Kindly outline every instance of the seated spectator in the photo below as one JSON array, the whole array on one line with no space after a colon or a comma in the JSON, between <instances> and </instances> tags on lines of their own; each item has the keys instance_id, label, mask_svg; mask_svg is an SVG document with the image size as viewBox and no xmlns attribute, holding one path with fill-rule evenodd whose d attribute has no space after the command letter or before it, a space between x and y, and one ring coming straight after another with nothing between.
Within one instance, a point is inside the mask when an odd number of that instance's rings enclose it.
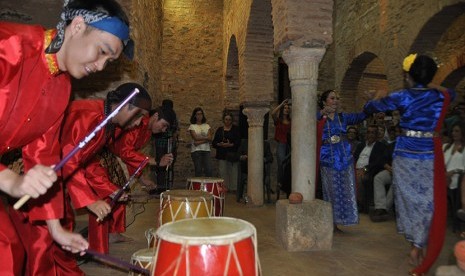
<instances>
[{"instance_id":1,"label":"seated spectator","mask_svg":"<svg viewBox=\"0 0 465 276\"><path fill-rule=\"evenodd\" d=\"M448 192L453 210L456 208L462 208L457 211L456 217L454 214L454 231L458 227L458 223L455 219L463 217L465 220L465 208L459 205L460 199L458 194L460 179L465 170L465 154L464 150L465 142L465 125L460 121L455 121L451 127L450 135L451 141L443 145L444 159L446 170L446 174L448 186ZM464 202L462 200L462 206Z\"/></svg>"},{"instance_id":2,"label":"seated spectator","mask_svg":"<svg viewBox=\"0 0 465 276\"><path fill-rule=\"evenodd\" d=\"M389 219L389 212L393 205L394 200L392 188L391 186L392 182L392 156L395 146L395 138L399 135L401 131L400 127L392 126L388 128L389 137L389 141L386 147L385 156L386 163L384 165L384 169L375 175L373 182L374 190L374 202L375 208L374 212L370 214L370 219L374 222L380 222L385 221Z\"/></svg>"},{"instance_id":3,"label":"seated spectator","mask_svg":"<svg viewBox=\"0 0 465 276\"><path fill-rule=\"evenodd\" d=\"M354 153L355 166L356 170L357 198L357 202L360 210L358 211L368 213L370 205L373 199L373 179L376 174L382 170L385 163L385 154L386 146L381 142L377 141L377 137L378 129L376 125L371 125L367 127L366 141L360 143L357 147Z\"/></svg>"},{"instance_id":4,"label":"seated spectator","mask_svg":"<svg viewBox=\"0 0 465 276\"><path fill-rule=\"evenodd\" d=\"M354 126L349 126L347 129L347 139L350 145L351 149L351 154L353 155L357 146L360 142L358 136L358 132L356 127Z\"/></svg>"}]
</instances>

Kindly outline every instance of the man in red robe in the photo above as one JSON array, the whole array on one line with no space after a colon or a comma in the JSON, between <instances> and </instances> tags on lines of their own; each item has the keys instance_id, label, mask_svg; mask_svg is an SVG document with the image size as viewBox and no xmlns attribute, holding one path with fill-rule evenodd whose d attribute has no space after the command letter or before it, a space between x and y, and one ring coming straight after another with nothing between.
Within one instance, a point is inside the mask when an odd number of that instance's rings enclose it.
<instances>
[{"instance_id":1,"label":"man in red robe","mask_svg":"<svg viewBox=\"0 0 465 276\"><path fill-rule=\"evenodd\" d=\"M156 133L165 132L169 126L170 116L171 114L159 108L150 111L151 116L143 118L141 124L133 128L118 135L114 143L109 144L109 148L116 156L120 157L127 166L130 176L135 172L137 168L145 159L149 158L149 163L156 166L157 165L153 157L147 156L139 151L149 140L152 133ZM89 243L91 248L102 253L109 253L109 235L113 234L115 241L126 240L119 234L125 232L125 204L117 204L112 211L111 217L106 219L101 222L97 221L97 216L93 215L89 215ZM107 170L103 171L100 162L94 161L92 165L85 168L89 184L107 182L108 186L117 187L110 181ZM172 163L173 159L173 154L166 154L160 161L160 166L166 166Z\"/></svg>"},{"instance_id":2,"label":"man in red robe","mask_svg":"<svg viewBox=\"0 0 465 276\"><path fill-rule=\"evenodd\" d=\"M79 7L81 1L70 1L71 9L65 8L65 19L57 30L45 30L39 26L31 26L4 22L0 23L0 107L0 125L2 129L0 140L0 154L22 147L22 153L26 175L23 178L0 164L0 189L16 198L26 194L35 197L43 193L58 177L50 166L58 163L60 158L60 148L58 140L62 118L68 102L71 89L70 76L79 79L104 68L107 62L118 58L129 36L127 19L118 4L112 1L95 1L91 6L84 2L84 8ZM0 270L0 275L22 275L24 252L18 237L17 230L28 255L28 260L35 260L37 255L47 255L42 263L36 263L26 267L26 274L41 275L49 275L50 267L55 267L52 257L56 254L66 254L60 248L58 253L49 250L54 240L67 250L77 252L85 250L89 244L80 235L65 231L58 220L63 217L65 207L60 185L56 184L45 195L35 200L31 200L29 206L18 212L9 212L15 222L16 231L2 205L0 211L2 226L0 230L0 252L2 259ZM98 9L100 17L92 22L83 16L85 12L91 12L92 8ZM113 15L113 20L107 20L109 10L121 12ZM88 25L92 25L97 31L87 31ZM81 13L71 13L73 9L79 9ZM106 22L105 26L99 25L102 21ZM118 34L114 34L114 29L118 29Z\"/></svg>"}]
</instances>

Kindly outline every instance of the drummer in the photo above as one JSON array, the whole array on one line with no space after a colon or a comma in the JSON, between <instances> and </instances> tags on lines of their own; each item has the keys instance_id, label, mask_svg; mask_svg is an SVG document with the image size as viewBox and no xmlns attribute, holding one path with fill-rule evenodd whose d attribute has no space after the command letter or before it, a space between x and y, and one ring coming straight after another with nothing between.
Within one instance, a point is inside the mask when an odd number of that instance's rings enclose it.
<instances>
[{"instance_id":1,"label":"drummer","mask_svg":"<svg viewBox=\"0 0 465 276\"><path fill-rule=\"evenodd\" d=\"M165 132L169 125L170 118L170 113L160 107L149 111L150 117L144 116L141 120L140 124L124 132L119 128L115 133L115 141L109 144L108 148L126 164L129 174L132 175L140 164L148 157L151 164L157 165L153 158L145 155L138 151L149 141L151 133L158 133ZM90 248L102 253L109 253L109 239L113 242L122 242L131 241L131 239L121 234L125 231L125 204L117 204L111 212L110 217L100 222L96 221L97 216L89 216L89 238ZM110 187L117 187L110 180L107 169L103 171L100 165L100 160L94 160L93 164L86 167L86 176L94 175L94 179L99 181L100 185L107 185ZM160 162L160 166L168 166L173 160L172 154L165 154Z\"/></svg>"},{"instance_id":2,"label":"drummer","mask_svg":"<svg viewBox=\"0 0 465 276\"><path fill-rule=\"evenodd\" d=\"M36 198L50 188L57 176L50 166L59 162L60 155L58 137L63 114L68 103L71 90L70 76L80 79L95 72L103 70L108 62L118 58L123 49L130 49L128 19L117 2L113 0L73 0L64 9L58 28L46 31L40 26L31 26L6 22L0 22L0 65L2 73L0 77L0 101L2 105L0 120L2 131L0 142L0 154L22 147L26 176L22 177L2 165L0 167L0 189L13 197L19 197L26 195ZM23 267L24 253L19 236L26 247L28 264L26 268L28 275L51 275L69 273L60 271L67 268L68 264L55 265L54 258L59 254L64 254L60 248L54 253L53 240L61 245L63 249L75 252L86 250L88 243L81 236L64 230L59 223L64 207L60 187L55 185L47 195L31 201L27 213L9 214L17 217L16 232L2 205L0 208L0 220L2 224L0 231L1 254L0 271L2 275L24 275Z\"/></svg>"}]
</instances>

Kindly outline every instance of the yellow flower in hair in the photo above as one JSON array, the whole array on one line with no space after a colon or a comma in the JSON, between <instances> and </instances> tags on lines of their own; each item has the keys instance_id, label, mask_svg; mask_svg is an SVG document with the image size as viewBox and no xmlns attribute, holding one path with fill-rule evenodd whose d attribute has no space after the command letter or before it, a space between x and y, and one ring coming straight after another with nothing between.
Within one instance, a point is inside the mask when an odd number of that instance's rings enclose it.
<instances>
[{"instance_id":1,"label":"yellow flower in hair","mask_svg":"<svg viewBox=\"0 0 465 276\"><path fill-rule=\"evenodd\" d=\"M417 54L409 54L403 61L403 70L407 72L409 72L410 69L417 56Z\"/></svg>"}]
</instances>

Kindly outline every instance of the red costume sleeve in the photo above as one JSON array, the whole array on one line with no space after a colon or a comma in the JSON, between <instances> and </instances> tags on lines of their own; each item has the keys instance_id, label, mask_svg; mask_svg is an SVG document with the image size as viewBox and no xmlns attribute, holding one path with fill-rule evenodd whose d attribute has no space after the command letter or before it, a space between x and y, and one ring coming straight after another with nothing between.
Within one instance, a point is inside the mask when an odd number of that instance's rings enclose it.
<instances>
[{"instance_id":1,"label":"red costume sleeve","mask_svg":"<svg viewBox=\"0 0 465 276\"><path fill-rule=\"evenodd\" d=\"M92 189L98 197L98 198L103 199L107 197L112 193L120 188L111 182L108 176L108 172L101 164L99 158L93 158L87 165L85 169L85 177Z\"/></svg>"},{"instance_id":2,"label":"red costume sleeve","mask_svg":"<svg viewBox=\"0 0 465 276\"><path fill-rule=\"evenodd\" d=\"M139 151L149 140L151 135L148 129L148 118L144 117L141 125L126 132L121 135L110 147L111 151L121 158L122 161L126 164L128 169L129 175L132 175L140 164L148 157Z\"/></svg>"},{"instance_id":3,"label":"red costume sleeve","mask_svg":"<svg viewBox=\"0 0 465 276\"><path fill-rule=\"evenodd\" d=\"M94 187L87 177L89 177L88 171L92 168L97 168L91 165L92 156L101 149L106 142L104 130L100 130L92 140L91 140L69 160L63 168L63 174L68 192L75 208L82 208L98 200L111 194L115 189L109 185L105 189L101 186ZM62 152L64 157L76 147L104 118L103 107L103 101L96 101L87 100L75 102L66 117L61 138L62 144ZM92 167L86 168L89 165Z\"/></svg>"},{"instance_id":4,"label":"red costume sleeve","mask_svg":"<svg viewBox=\"0 0 465 276\"><path fill-rule=\"evenodd\" d=\"M60 161L60 149L59 140L60 128L62 121L62 115L55 123L41 138L23 147L22 154L25 172L37 164L49 165L50 166L56 164ZM47 192L46 194L36 199L30 200L28 204L30 208L29 215L30 220L36 220L59 219L64 216L64 197L61 183L58 180Z\"/></svg>"}]
</instances>

